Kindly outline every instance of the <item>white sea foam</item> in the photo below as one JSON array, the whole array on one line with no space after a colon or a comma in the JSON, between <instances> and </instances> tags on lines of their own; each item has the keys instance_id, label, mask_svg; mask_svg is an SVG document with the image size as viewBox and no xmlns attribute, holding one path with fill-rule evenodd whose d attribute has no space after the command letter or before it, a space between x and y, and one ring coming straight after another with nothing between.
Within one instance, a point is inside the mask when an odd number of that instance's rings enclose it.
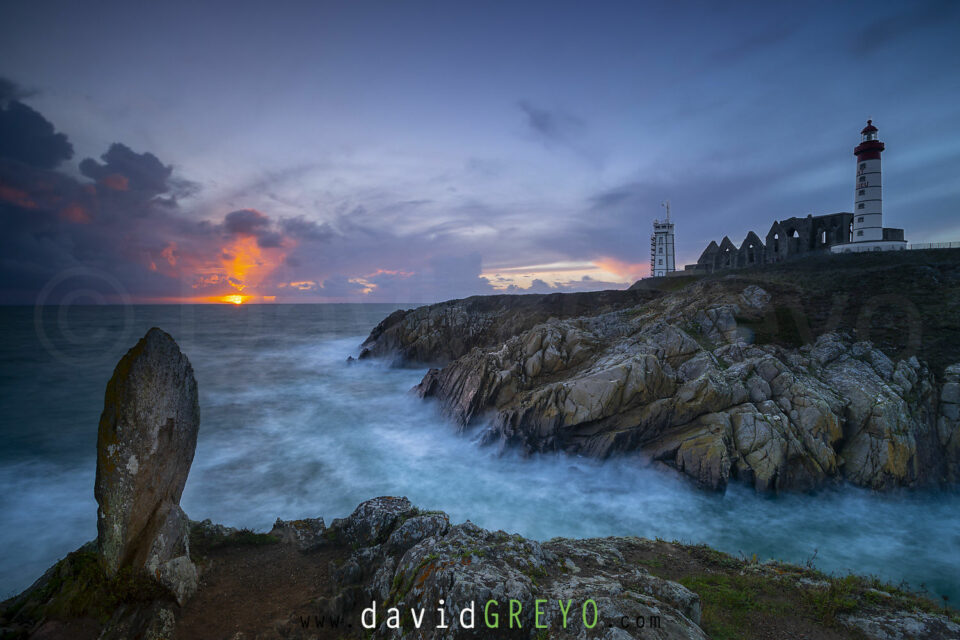
<instances>
[{"instance_id":1,"label":"white sea foam","mask_svg":"<svg viewBox=\"0 0 960 640\"><path fill-rule=\"evenodd\" d=\"M536 538L632 535L706 543L725 551L802 562L816 553L816 566L827 571L871 574L960 599L960 496L955 492L901 492L879 495L853 488L774 498L755 495L749 487L733 486L724 495L702 492L676 474L646 467L641 459L628 457L602 462L554 454L527 458L478 446L469 434L460 434L428 404L409 393L425 370L390 368L381 362L345 363L374 321L386 312L321 309L327 325L299 309L277 318L221 320L214 325L193 324L180 341L195 367L201 395L202 422L197 451L182 503L190 517L267 530L275 518L325 517L327 521L349 514L359 502L380 495L405 495L420 507L445 510L455 522L469 519L485 528L502 529ZM90 375L89 390L76 381L64 397L78 396L75 416L57 432L71 452L30 455L30 448L0 465L0 509L5 525L0 533L0 591L7 596L27 585L55 560L96 535L96 507L92 494L96 421L108 368ZM197 310L196 314L246 314L246 310ZM144 327L160 322L142 309ZM336 330L315 330L318 323Z\"/></svg>"}]
</instances>

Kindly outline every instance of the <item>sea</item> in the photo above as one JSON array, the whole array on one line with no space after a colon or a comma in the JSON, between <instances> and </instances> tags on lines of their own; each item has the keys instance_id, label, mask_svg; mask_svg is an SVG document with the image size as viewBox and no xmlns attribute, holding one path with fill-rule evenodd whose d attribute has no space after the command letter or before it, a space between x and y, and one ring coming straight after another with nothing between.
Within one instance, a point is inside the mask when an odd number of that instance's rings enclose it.
<instances>
[{"instance_id":1,"label":"sea","mask_svg":"<svg viewBox=\"0 0 960 640\"><path fill-rule=\"evenodd\" d=\"M410 393L426 372L425 368L393 368L383 361L346 362L377 322L402 305L366 304L238 305L0 307L0 600L18 593L64 555L96 537L95 446L105 387L118 360L152 326L170 332L192 363L199 386L201 421L197 450L181 503L190 518L267 531L276 519L322 517L328 522L347 515L362 501L381 495L406 496L420 508L445 510L454 522L469 520L485 528L519 533L536 539L630 535L707 544L731 554L809 564L834 575L865 574L960 603L960 490L897 491L880 494L852 487L774 497L757 495L748 487L733 485L723 494L701 491L676 473L652 468L637 456L599 461L560 454L528 457L479 445L473 432L459 433L431 404Z\"/></svg>"}]
</instances>

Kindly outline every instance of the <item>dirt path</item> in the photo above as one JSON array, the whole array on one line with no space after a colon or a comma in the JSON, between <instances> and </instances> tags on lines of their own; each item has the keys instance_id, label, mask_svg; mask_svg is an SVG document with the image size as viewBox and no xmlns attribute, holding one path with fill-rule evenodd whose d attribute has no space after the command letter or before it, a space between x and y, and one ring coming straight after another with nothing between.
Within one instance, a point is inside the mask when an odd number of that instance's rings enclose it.
<instances>
[{"instance_id":1,"label":"dirt path","mask_svg":"<svg viewBox=\"0 0 960 640\"><path fill-rule=\"evenodd\" d=\"M324 548L316 552L302 553L292 545L275 544L270 546L234 547L213 551L208 556L209 564L203 572L198 592L185 606L176 627L176 640L256 640L286 636L291 626L299 626L300 616L311 616L318 609L313 603L318 599L332 596L329 563L345 554L342 549ZM315 621L311 623L311 634L321 639L340 637L336 632L315 628Z\"/></svg>"}]
</instances>

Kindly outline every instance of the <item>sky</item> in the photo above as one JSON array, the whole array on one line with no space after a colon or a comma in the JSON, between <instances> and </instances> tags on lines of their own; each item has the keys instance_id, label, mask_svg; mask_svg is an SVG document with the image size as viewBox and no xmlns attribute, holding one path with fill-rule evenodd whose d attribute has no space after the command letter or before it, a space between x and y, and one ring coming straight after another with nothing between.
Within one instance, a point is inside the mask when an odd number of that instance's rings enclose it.
<instances>
[{"instance_id":1,"label":"sky","mask_svg":"<svg viewBox=\"0 0 960 640\"><path fill-rule=\"evenodd\" d=\"M694 262L708 243L728 235L738 246L750 229L763 237L774 220L852 210L858 132L871 117L883 141L884 225L905 228L908 242L960 241L960 2L503 2L329 1L128 3L39 0L0 4L0 304L55 304L61 302L427 302L478 294L623 288L649 273L649 236L664 199L672 203L679 266Z\"/></svg>"}]
</instances>

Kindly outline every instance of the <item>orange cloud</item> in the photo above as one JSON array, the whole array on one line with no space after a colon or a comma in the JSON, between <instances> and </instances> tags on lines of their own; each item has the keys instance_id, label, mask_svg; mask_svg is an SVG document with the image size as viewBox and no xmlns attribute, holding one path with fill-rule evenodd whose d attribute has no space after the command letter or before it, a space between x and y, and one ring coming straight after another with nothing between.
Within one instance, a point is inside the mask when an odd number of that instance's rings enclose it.
<instances>
[{"instance_id":1,"label":"orange cloud","mask_svg":"<svg viewBox=\"0 0 960 640\"><path fill-rule=\"evenodd\" d=\"M61 218L75 224L88 224L93 220L84 207L77 203L71 203L64 207L59 214Z\"/></svg>"},{"instance_id":2,"label":"orange cloud","mask_svg":"<svg viewBox=\"0 0 960 640\"><path fill-rule=\"evenodd\" d=\"M307 280L305 281L301 281L285 283L280 283L278 286L282 288L288 287L297 289L301 291L305 291L310 290L316 287L317 283L311 280Z\"/></svg>"},{"instance_id":3,"label":"orange cloud","mask_svg":"<svg viewBox=\"0 0 960 640\"><path fill-rule=\"evenodd\" d=\"M237 291L256 288L281 264L286 254L286 248L280 247L274 247L264 248L259 246L257 238L253 236L239 236L227 246L221 248L220 255L222 270L226 276L226 282Z\"/></svg>"},{"instance_id":4,"label":"orange cloud","mask_svg":"<svg viewBox=\"0 0 960 640\"><path fill-rule=\"evenodd\" d=\"M172 242L161 251L161 256L172 266L176 266L177 262L175 252L177 248L176 243Z\"/></svg>"},{"instance_id":5,"label":"orange cloud","mask_svg":"<svg viewBox=\"0 0 960 640\"><path fill-rule=\"evenodd\" d=\"M372 292L377 288L377 284L369 282L365 277L360 278L352 278L348 279L349 283L360 285L362 287L361 292L366 295Z\"/></svg>"},{"instance_id":6,"label":"orange cloud","mask_svg":"<svg viewBox=\"0 0 960 640\"><path fill-rule=\"evenodd\" d=\"M364 276L366 278L374 277L378 275L396 275L402 277L409 277L415 274L411 272L396 270L378 269L371 273Z\"/></svg>"},{"instance_id":7,"label":"orange cloud","mask_svg":"<svg viewBox=\"0 0 960 640\"><path fill-rule=\"evenodd\" d=\"M25 191L6 185L0 184L0 200L2 200L23 208L33 209L37 207L36 203L33 201Z\"/></svg>"},{"instance_id":8,"label":"orange cloud","mask_svg":"<svg viewBox=\"0 0 960 640\"><path fill-rule=\"evenodd\" d=\"M195 296L181 299L201 303L226 303L240 304L255 301L269 301L265 294L275 286L288 287L305 291L318 287L317 283L307 279L277 284L271 279L271 275L284 261L287 255L297 244L292 238L279 236L266 246L262 246L263 234L248 233L243 229L232 229L229 233L195 238L184 238L166 242L159 251L151 252L144 261L145 268L158 271L169 277L179 279L193 289Z\"/></svg>"},{"instance_id":9,"label":"orange cloud","mask_svg":"<svg viewBox=\"0 0 960 640\"><path fill-rule=\"evenodd\" d=\"M649 263L631 263L610 257L601 257L601 258L593 260L593 264L600 269L621 278L638 279L649 272Z\"/></svg>"},{"instance_id":10,"label":"orange cloud","mask_svg":"<svg viewBox=\"0 0 960 640\"><path fill-rule=\"evenodd\" d=\"M191 286L196 289L216 285L222 281L226 281L226 276L222 273L217 272L215 273L196 273Z\"/></svg>"},{"instance_id":11,"label":"orange cloud","mask_svg":"<svg viewBox=\"0 0 960 640\"><path fill-rule=\"evenodd\" d=\"M115 173L104 176L100 181L102 184L111 189L117 191L126 191L129 187L129 181L127 177L118 173Z\"/></svg>"}]
</instances>

